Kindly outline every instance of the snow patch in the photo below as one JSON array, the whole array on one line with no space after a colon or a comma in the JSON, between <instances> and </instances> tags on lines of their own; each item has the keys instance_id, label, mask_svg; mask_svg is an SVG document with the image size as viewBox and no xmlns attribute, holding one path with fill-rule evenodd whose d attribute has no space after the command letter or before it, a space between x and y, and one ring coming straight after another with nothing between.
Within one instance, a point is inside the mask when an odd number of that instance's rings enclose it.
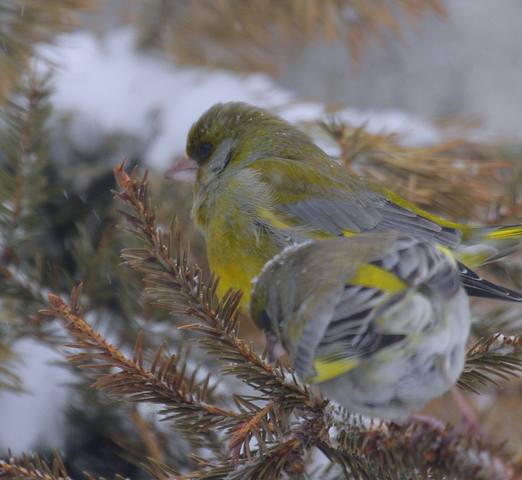
<instances>
[{"instance_id":1,"label":"snow patch","mask_svg":"<svg viewBox=\"0 0 522 480\"><path fill-rule=\"evenodd\" d=\"M136 50L136 34L131 28L124 28L99 39L90 33L81 31L59 37L57 45L41 47L40 54L54 63L56 67L53 79L54 92L51 99L57 114L63 118L71 140L80 148L88 148L93 145L92 137L125 134L135 137L146 145L145 160L149 166L163 170L184 152L186 136L191 125L204 111L217 102L242 101L274 110L290 122L311 121L331 116L321 103L299 101L293 93L277 85L267 76L259 74L243 75L197 67L181 67L149 53ZM398 133L405 143L414 144L432 143L440 138L437 130L419 117L395 110L379 111L345 109L336 113L335 117L357 127L363 125L372 133Z\"/></svg>"},{"instance_id":2,"label":"snow patch","mask_svg":"<svg viewBox=\"0 0 522 480\"><path fill-rule=\"evenodd\" d=\"M64 415L67 398L68 387L64 384L73 380L72 374L64 368L51 364L64 359L55 351L31 339L23 339L16 344L14 350L26 362L17 371L28 393L19 393L3 392L0 396L0 409L1 414L0 444L1 448L10 448L15 455L39 443L54 448L62 448Z\"/></svg>"}]
</instances>

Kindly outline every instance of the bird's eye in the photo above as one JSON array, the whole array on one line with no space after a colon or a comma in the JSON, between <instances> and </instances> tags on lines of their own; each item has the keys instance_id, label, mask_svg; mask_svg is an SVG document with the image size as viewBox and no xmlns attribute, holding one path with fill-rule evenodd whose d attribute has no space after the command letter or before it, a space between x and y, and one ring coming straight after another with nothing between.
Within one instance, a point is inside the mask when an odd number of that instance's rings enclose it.
<instances>
[{"instance_id":1,"label":"bird's eye","mask_svg":"<svg viewBox=\"0 0 522 480\"><path fill-rule=\"evenodd\" d=\"M201 160L206 160L210 155L212 151L212 144L208 142L202 142L198 145L197 150L197 158Z\"/></svg>"}]
</instances>

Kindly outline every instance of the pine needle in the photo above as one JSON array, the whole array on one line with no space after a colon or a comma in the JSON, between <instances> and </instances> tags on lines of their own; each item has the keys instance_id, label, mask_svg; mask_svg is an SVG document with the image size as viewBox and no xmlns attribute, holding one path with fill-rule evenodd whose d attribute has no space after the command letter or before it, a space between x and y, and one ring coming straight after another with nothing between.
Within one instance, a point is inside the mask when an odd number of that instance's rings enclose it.
<instances>
[{"instance_id":1,"label":"pine needle","mask_svg":"<svg viewBox=\"0 0 522 480\"><path fill-rule=\"evenodd\" d=\"M192 0L174 5L158 0L148 7L141 40L146 45L160 47L173 55L177 62L223 68L239 71L263 71L273 75L278 67L273 59L281 59L281 51L293 51L291 47L324 40L331 41L336 39L345 44L356 62L371 39L385 40L388 33L400 37L402 17L413 22L429 12L444 17L445 11L442 0L404 0L397 2L390 0L251 0L232 1Z\"/></svg>"},{"instance_id":2,"label":"pine needle","mask_svg":"<svg viewBox=\"0 0 522 480\"><path fill-rule=\"evenodd\" d=\"M0 460L0 478L23 480L71 480L59 455L56 452L50 464L37 455L29 455L25 454L19 457L10 456L6 461Z\"/></svg>"},{"instance_id":3,"label":"pine needle","mask_svg":"<svg viewBox=\"0 0 522 480\"><path fill-rule=\"evenodd\" d=\"M480 387L494 386L498 386L499 381L506 381L514 377L520 377L522 374L522 336L506 336L498 333L492 336L482 338L470 347L466 355L466 361L464 370L458 382L458 386L466 390L476 393L480 393Z\"/></svg>"},{"instance_id":4,"label":"pine needle","mask_svg":"<svg viewBox=\"0 0 522 480\"><path fill-rule=\"evenodd\" d=\"M139 334L135 344L133 359L129 358L119 349L110 343L90 326L82 316L79 302L81 291L81 285L72 290L70 305L54 294L49 294L49 309L41 313L62 319L64 326L75 342L67 346L69 351L68 360L97 378L92 387L102 390L114 397L127 399L133 402L144 402L161 405L160 414L164 420L173 421L177 429L182 432L197 445L201 444L210 425L221 428L230 426L230 421L237 418L238 414L230 410L216 406L208 402L210 376L200 382L195 380L195 375L190 372L181 352L169 356L161 346L155 353L148 367L144 366L143 334Z\"/></svg>"}]
</instances>

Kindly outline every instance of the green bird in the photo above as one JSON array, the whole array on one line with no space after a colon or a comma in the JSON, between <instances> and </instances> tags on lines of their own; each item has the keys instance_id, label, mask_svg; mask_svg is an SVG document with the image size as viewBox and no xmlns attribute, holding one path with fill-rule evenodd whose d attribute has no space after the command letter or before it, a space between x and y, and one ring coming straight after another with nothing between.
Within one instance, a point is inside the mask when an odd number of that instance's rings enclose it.
<instances>
[{"instance_id":1,"label":"green bird","mask_svg":"<svg viewBox=\"0 0 522 480\"><path fill-rule=\"evenodd\" d=\"M472 245L485 243L486 247L472 255L466 254L467 264L459 264L461 279L469 294L522 302L522 295L480 278L471 268L504 255L517 247L522 236L522 225L493 228L477 228L445 220L421 209L380 185L352 175L316 145L306 134L282 119L262 109L243 103L215 104L198 119L189 132L186 151L191 163L182 162L171 169L170 175L176 175L188 168L197 168L192 211L193 219L205 236L210 267L221 278L218 293L222 295L230 288L241 289L244 294L242 306L248 307L252 279L258 274L267 261L287 246L307 240L354 236L364 232L380 232L394 230L456 250L461 242Z\"/></svg>"},{"instance_id":2,"label":"green bird","mask_svg":"<svg viewBox=\"0 0 522 480\"><path fill-rule=\"evenodd\" d=\"M299 377L305 381L316 383L321 391L353 412L395 421L403 421L411 414L420 410L427 402L451 389L464 368L465 348L470 328L470 314L468 297L461 283L456 262L447 249L415 237L393 232L364 233L352 238L336 238L308 242L288 247L267 263L254 283L249 311L257 325L265 331L270 356L286 351Z\"/></svg>"}]
</instances>

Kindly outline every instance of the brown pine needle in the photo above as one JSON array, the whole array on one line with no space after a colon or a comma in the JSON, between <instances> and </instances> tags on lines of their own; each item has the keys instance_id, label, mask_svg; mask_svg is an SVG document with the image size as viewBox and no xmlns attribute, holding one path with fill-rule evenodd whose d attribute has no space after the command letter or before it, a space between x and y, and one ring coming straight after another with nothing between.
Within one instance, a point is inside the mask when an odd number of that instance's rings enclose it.
<instances>
[{"instance_id":1,"label":"brown pine needle","mask_svg":"<svg viewBox=\"0 0 522 480\"><path fill-rule=\"evenodd\" d=\"M188 375L186 363L179 360L180 355L165 355L163 346L158 349L149 367L144 367L143 334L139 334L135 346L133 359L128 358L123 352L109 342L89 325L81 315L78 302L80 297L81 286L74 289L71 295L71 304L67 305L61 298L53 294L49 294L49 309L45 313L62 319L65 327L75 342L67 347L72 351L68 356L68 360L98 377L93 386L113 396L127 399L134 402L148 402L163 405L162 413L165 419L175 419L177 427L186 432L200 433L206 431L209 424L224 428L228 426L231 420L238 418L239 414L231 410L213 405L207 401L209 377L198 383L193 376Z\"/></svg>"}]
</instances>

